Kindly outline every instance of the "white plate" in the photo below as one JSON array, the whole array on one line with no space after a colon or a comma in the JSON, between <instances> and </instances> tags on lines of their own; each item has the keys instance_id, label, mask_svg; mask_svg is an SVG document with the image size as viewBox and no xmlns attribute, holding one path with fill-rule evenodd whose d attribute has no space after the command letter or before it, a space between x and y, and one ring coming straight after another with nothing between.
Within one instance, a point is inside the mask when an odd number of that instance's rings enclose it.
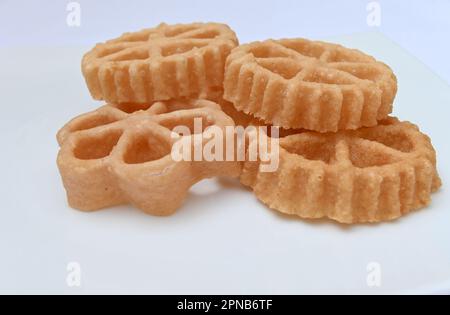
<instances>
[{"instance_id":1,"label":"white plate","mask_svg":"<svg viewBox=\"0 0 450 315\"><path fill-rule=\"evenodd\" d=\"M445 192L448 180L450 154L448 145L450 88L423 65L377 32L333 39L349 46L362 49L391 65L398 76L399 90L395 105L395 114L403 119L415 122L432 138L438 153L439 169L445 186L434 196L432 206L390 223L347 227L327 221L306 221L280 215L259 203L251 193L232 180L210 180L198 184L182 208L173 217L163 218L147 216L127 206L89 214L69 209L55 162L58 147L55 138L56 131L71 117L99 106L89 96L80 72L80 60L85 47L34 47L0 50L1 127L2 205L0 224L0 292L38 293L126 293L209 294L388 293L433 292L450 293L450 221L449 194ZM67 265L75 261L81 268L81 287L70 287L67 282ZM380 286L369 286L366 279L375 273L367 272L368 267L379 267Z\"/></svg>"}]
</instances>

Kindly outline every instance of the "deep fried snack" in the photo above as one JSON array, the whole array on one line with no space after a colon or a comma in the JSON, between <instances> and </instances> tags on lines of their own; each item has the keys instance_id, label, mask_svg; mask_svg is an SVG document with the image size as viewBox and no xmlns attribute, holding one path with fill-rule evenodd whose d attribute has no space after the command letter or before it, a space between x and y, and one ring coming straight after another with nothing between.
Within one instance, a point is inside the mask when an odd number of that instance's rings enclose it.
<instances>
[{"instance_id":1,"label":"deep fried snack","mask_svg":"<svg viewBox=\"0 0 450 315\"><path fill-rule=\"evenodd\" d=\"M243 112L236 109L233 105L233 104L227 101L222 98L222 99L217 100L217 102L221 107L224 112L230 117L232 118L236 126L240 126L244 127L251 126L266 126L265 122L257 118L250 114L247 114Z\"/></svg>"},{"instance_id":2,"label":"deep fried snack","mask_svg":"<svg viewBox=\"0 0 450 315\"><path fill-rule=\"evenodd\" d=\"M237 109L261 119L267 123L285 128L300 128L322 132L355 129L365 126L375 126L379 120L386 118L392 110L392 105L397 89L396 77L388 66L357 50L349 49L339 45L303 39L285 39L276 41L270 40L242 45L234 49L227 59L224 83L224 98L233 103Z\"/></svg>"},{"instance_id":3,"label":"deep fried snack","mask_svg":"<svg viewBox=\"0 0 450 315\"><path fill-rule=\"evenodd\" d=\"M430 204L430 195L442 185L436 169L436 154L428 137L419 131L416 126L408 122L401 122L394 118L389 118L380 122L378 126L356 130L322 134L314 132L306 132L280 138L279 169L272 173L264 173L260 171L261 161L246 161L240 181L253 189L257 197L271 208L286 214L298 215L303 218L318 218L327 217L342 223L357 223L393 220L411 211Z\"/></svg>"},{"instance_id":4,"label":"deep fried snack","mask_svg":"<svg viewBox=\"0 0 450 315\"><path fill-rule=\"evenodd\" d=\"M104 106L95 111L79 116L62 128L57 137L61 147L58 158L58 164L70 205L74 208L86 211L91 211L125 203L130 203L149 214L158 215L170 215L180 206L191 186L202 179L217 176L239 176L242 167L238 162L214 161L174 161L171 155L172 145L176 142L196 135L174 138L172 131L175 126L186 126L194 129L194 119L201 119L204 130L213 125L222 128L233 124L231 118L224 114L216 103L204 100L175 101L159 102L147 107L127 104ZM192 153L196 145L204 145L204 139L199 142L192 141Z\"/></svg>"},{"instance_id":5,"label":"deep fried snack","mask_svg":"<svg viewBox=\"0 0 450 315\"><path fill-rule=\"evenodd\" d=\"M230 117L232 118L236 127L240 126L246 128L250 126L261 127L266 127L266 132L270 135L272 131L272 127L277 128L279 137L285 137L289 135L296 134L305 130L299 129L287 129L277 126L270 125L259 119L251 115L237 110L233 105L233 104L223 99L216 102L221 106L221 107L224 112Z\"/></svg>"},{"instance_id":6,"label":"deep fried snack","mask_svg":"<svg viewBox=\"0 0 450 315\"><path fill-rule=\"evenodd\" d=\"M237 46L238 42L235 34L227 25L215 23L174 24L173 25L161 24L155 28L146 29L132 33L126 33L120 37L97 45L83 57L82 70L88 87L93 98L113 103L151 103L157 101L183 97L198 98L204 98L217 89L222 89L225 60L232 49Z\"/></svg>"}]
</instances>

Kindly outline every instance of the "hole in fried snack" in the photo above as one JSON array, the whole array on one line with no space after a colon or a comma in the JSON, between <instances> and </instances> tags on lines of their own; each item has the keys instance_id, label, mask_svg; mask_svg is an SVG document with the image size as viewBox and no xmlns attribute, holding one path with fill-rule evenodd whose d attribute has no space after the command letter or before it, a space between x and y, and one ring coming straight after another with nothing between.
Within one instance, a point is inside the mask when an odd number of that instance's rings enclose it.
<instances>
[{"instance_id":1,"label":"hole in fried snack","mask_svg":"<svg viewBox=\"0 0 450 315\"><path fill-rule=\"evenodd\" d=\"M165 36L168 37L172 37L177 36L182 34L193 30L198 28L197 27L193 25L191 26L187 26L173 27L169 27L165 32Z\"/></svg>"},{"instance_id":2,"label":"hole in fried snack","mask_svg":"<svg viewBox=\"0 0 450 315\"><path fill-rule=\"evenodd\" d=\"M363 54L356 50L349 49L338 47L335 49L330 51L327 60L327 62L368 62L372 61L372 58Z\"/></svg>"},{"instance_id":3,"label":"hole in fried snack","mask_svg":"<svg viewBox=\"0 0 450 315\"><path fill-rule=\"evenodd\" d=\"M301 71L301 67L297 64L292 63L287 60L277 60L275 63L273 60L263 59L259 59L258 64L268 70L281 76L286 79L290 79L294 77Z\"/></svg>"},{"instance_id":4,"label":"hole in fried snack","mask_svg":"<svg viewBox=\"0 0 450 315\"><path fill-rule=\"evenodd\" d=\"M201 48L207 45L207 43L183 43L179 42L179 43L168 45L163 47L161 53L163 57L171 56L172 55L181 54L187 52L196 48Z\"/></svg>"},{"instance_id":5,"label":"hole in fried snack","mask_svg":"<svg viewBox=\"0 0 450 315\"><path fill-rule=\"evenodd\" d=\"M352 143L349 148L350 150L350 159L353 165L359 168L362 168L376 166L380 166L390 164L396 161L396 159L390 155L386 153L382 152L378 150L371 150L366 146L361 146L357 144Z\"/></svg>"},{"instance_id":6,"label":"hole in fried snack","mask_svg":"<svg viewBox=\"0 0 450 315\"><path fill-rule=\"evenodd\" d=\"M159 123L163 126L183 136L186 135L200 134L204 132L210 126L214 125L214 121L211 120L203 116L199 115L194 117L190 116L185 117L181 116L167 119Z\"/></svg>"},{"instance_id":7,"label":"hole in fried snack","mask_svg":"<svg viewBox=\"0 0 450 315\"><path fill-rule=\"evenodd\" d=\"M118 142L122 134L122 130L116 130L112 131L108 131L100 136L83 138L79 140L74 150L74 156L79 159L84 160L92 160L104 158L110 155L111 152L114 148Z\"/></svg>"},{"instance_id":8,"label":"hole in fried snack","mask_svg":"<svg viewBox=\"0 0 450 315\"><path fill-rule=\"evenodd\" d=\"M288 57L288 54L287 54L279 49L276 48L269 45L258 45L249 49L249 53L254 54L252 55L256 58L265 58L284 57Z\"/></svg>"},{"instance_id":9,"label":"hole in fried snack","mask_svg":"<svg viewBox=\"0 0 450 315\"><path fill-rule=\"evenodd\" d=\"M149 58L149 53L147 49L146 48L142 48L140 49L135 49L127 51L122 52L124 53L119 53L115 56L112 56L108 59L115 61L119 61L140 60L144 60Z\"/></svg>"},{"instance_id":10,"label":"hole in fried snack","mask_svg":"<svg viewBox=\"0 0 450 315\"><path fill-rule=\"evenodd\" d=\"M325 138L312 138L307 135L304 137L298 137L294 139L289 139L289 141L281 141L280 143L281 147L288 151L290 153L300 155L309 160L318 160L323 162L328 163L334 158L335 152L334 143Z\"/></svg>"},{"instance_id":11,"label":"hole in fried snack","mask_svg":"<svg viewBox=\"0 0 450 315\"><path fill-rule=\"evenodd\" d=\"M353 84L354 82L350 79L349 79L347 75L339 72L335 70L333 70L326 68L315 68L310 71L304 76L303 80L307 82L312 82L330 84Z\"/></svg>"},{"instance_id":12,"label":"hole in fried snack","mask_svg":"<svg viewBox=\"0 0 450 315\"><path fill-rule=\"evenodd\" d=\"M127 103L119 103L121 104L116 104L110 105L126 113L131 114L138 111L142 110L146 110L149 109L152 104L145 104Z\"/></svg>"},{"instance_id":13,"label":"hole in fried snack","mask_svg":"<svg viewBox=\"0 0 450 315\"><path fill-rule=\"evenodd\" d=\"M341 64L336 64L332 66L337 69L348 73L360 79L367 80L375 81L379 79L385 72L379 68L383 66L378 66L373 64L363 63L358 64L356 63L343 63Z\"/></svg>"},{"instance_id":14,"label":"hole in fried snack","mask_svg":"<svg viewBox=\"0 0 450 315\"><path fill-rule=\"evenodd\" d=\"M374 141L401 152L407 153L412 151L414 147L412 142L409 137L405 134L394 131L390 132L387 130L380 133L374 133L360 134L359 137L368 140Z\"/></svg>"},{"instance_id":15,"label":"hole in fried snack","mask_svg":"<svg viewBox=\"0 0 450 315\"><path fill-rule=\"evenodd\" d=\"M318 58L323 54L325 50L324 46L319 43L315 43L310 41L304 40L300 40L296 39L298 40L286 40L281 42L281 44L285 47L293 50L301 54L302 55L309 57Z\"/></svg>"},{"instance_id":16,"label":"hole in fried snack","mask_svg":"<svg viewBox=\"0 0 450 315\"><path fill-rule=\"evenodd\" d=\"M121 36L120 41L125 42L144 42L148 40L148 38L155 32L151 32L149 33L144 31L142 32L127 33Z\"/></svg>"},{"instance_id":17,"label":"hole in fried snack","mask_svg":"<svg viewBox=\"0 0 450 315\"><path fill-rule=\"evenodd\" d=\"M128 164L139 164L152 161L158 160L169 154L171 150L171 146L168 142L153 135L147 134L140 134L134 136L131 141L124 156L124 162Z\"/></svg>"},{"instance_id":18,"label":"hole in fried snack","mask_svg":"<svg viewBox=\"0 0 450 315\"><path fill-rule=\"evenodd\" d=\"M72 132L85 130L113 123L117 121L117 119L108 115L101 114L97 113L83 117L74 123L71 129Z\"/></svg>"},{"instance_id":19,"label":"hole in fried snack","mask_svg":"<svg viewBox=\"0 0 450 315\"><path fill-rule=\"evenodd\" d=\"M116 42L118 43L107 45L101 44L102 49L98 51L98 55L97 56L98 58L102 58L119 52L127 48L128 47L126 43L122 42Z\"/></svg>"},{"instance_id":20,"label":"hole in fried snack","mask_svg":"<svg viewBox=\"0 0 450 315\"><path fill-rule=\"evenodd\" d=\"M195 34L189 36L189 38L202 39L212 39L220 35L220 33L216 30L206 30L199 33Z\"/></svg>"}]
</instances>

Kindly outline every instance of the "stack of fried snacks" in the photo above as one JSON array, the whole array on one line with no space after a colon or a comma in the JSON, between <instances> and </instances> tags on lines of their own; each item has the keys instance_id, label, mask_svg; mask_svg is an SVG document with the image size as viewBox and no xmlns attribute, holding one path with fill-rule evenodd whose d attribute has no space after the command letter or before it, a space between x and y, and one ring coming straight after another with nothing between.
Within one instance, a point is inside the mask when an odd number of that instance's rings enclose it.
<instances>
[{"instance_id":1,"label":"stack of fried snacks","mask_svg":"<svg viewBox=\"0 0 450 315\"><path fill-rule=\"evenodd\" d=\"M128 202L151 215L170 215L180 207L190 187L201 179L219 176L240 177L241 182L252 189L258 199L274 210L307 218L327 218L344 223L380 222L394 219L430 203L430 195L442 185L436 167L436 154L429 137L420 132L417 126L390 116L397 89L397 79L389 66L364 53L335 44L303 39L269 40L240 45L235 34L227 25L215 23L162 24L157 27L123 35L95 46L82 60L82 71L92 98L108 102L94 111L77 117L64 126L58 133L60 148L58 164L71 206L84 211L92 211ZM170 154L172 146L184 137L172 138L173 128L181 125L193 129L193 119L201 119L206 131L211 125L222 130L230 126L279 126L281 131L277 146L279 163L277 169L271 172L262 172L263 160L246 158L242 161L174 161ZM244 150L261 140L273 141L271 133L258 130L259 136L249 140Z\"/></svg>"}]
</instances>

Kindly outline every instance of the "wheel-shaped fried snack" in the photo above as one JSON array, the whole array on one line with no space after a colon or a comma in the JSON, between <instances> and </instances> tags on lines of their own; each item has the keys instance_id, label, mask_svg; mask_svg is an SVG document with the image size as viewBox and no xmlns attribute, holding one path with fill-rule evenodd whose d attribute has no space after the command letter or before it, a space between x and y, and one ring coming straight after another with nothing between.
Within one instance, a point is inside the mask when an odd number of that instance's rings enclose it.
<instances>
[{"instance_id":1,"label":"wheel-shaped fried snack","mask_svg":"<svg viewBox=\"0 0 450 315\"><path fill-rule=\"evenodd\" d=\"M408 122L401 122L394 118L388 118L375 127L364 128L354 131L346 131L322 134L314 132L305 132L279 139L280 150L278 171L270 173L260 172L261 161L246 161L240 181L253 189L257 197L271 208L287 214L297 215L303 218L318 218L327 217L343 223L380 222L395 219L413 210L428 205L430 201L430 195L442 185L436 169L436 155L429 138L414 125Z\"/></svg>"},{"instance_id":2,"label":"wheel-shaped fried snack","mask_svg":"<svg viewBox=\"0 0 450 315\"><path fill-rule=\"evenodd\" d=\"M242 45L234 49L227 59L224 83L224 98L233 103L237 109L261 119L267 123L285 128L301 128L321 132L355 129L365 126L375 126L378 120L385 119L392 110L392 105L397 89L396 77L388 66L357 50L349 49L339 45L303 39L285 39L276 41L272 40Z\"/></svg>"},{"instance_id":3,"label":"wheel-shaped fried snack","mask_svg":"<svg viewBox=\"0 0 450 315\"><path fill-rule=\"evenodd\" d=\"M166 100L183 97L198 98L204 98L217 89L222 89L225 61L230 51L239 44L235 34L227 25L215 23L193 23L172 25L162 24L155 28L146 29L132 33L126 33L120 37L97 45L83 57L82 70L88 87L93 98L113 103L151 103L155 101Z\"/></svg>"}]
</instances>

